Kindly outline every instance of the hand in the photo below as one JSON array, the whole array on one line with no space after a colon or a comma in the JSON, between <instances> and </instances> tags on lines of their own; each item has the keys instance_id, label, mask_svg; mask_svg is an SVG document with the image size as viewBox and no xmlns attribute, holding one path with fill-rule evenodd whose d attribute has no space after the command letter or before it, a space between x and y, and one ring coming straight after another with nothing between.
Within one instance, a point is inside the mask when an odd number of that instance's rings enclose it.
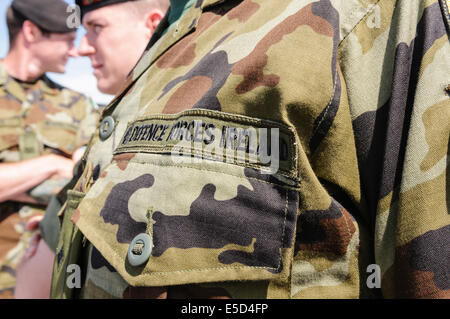
<instances>
[{"instance_id":1,"label":"hand","mask_svg":"<svg viewBox=\"0 0 450 319\"><path fill-rule=\"evenodd\" d=\"M29 242L29 246L23 258L28 259L35 255L40 241L41 241L42 237L41 237L40 233L36 233L31 237ZM38 229L39 228L39 224L45 216L33 216L27 223L25 227L26 231L34 231Z\"/></svg>"},{"instance_id":2,"label":"hand","mask_svg":"<svg viewBox=\"0 0 450 319\"><path fill-rule=\"evenodd\" d=\"M48 164L46 165L52 165L55 171L54 175L51 177L56 178L72 178L73 174L73 169L75 164L71 159L65 158L65 157L53 154L49 154L48 157Z\"/></svg>"},{"instance_id":3,"label":"hand","mask_svg":"<svg viewBox=\"0 0 450 319\"><path fill-rule=\"evenodd\" d=\"M83 156L86 149L86 147L84 146L79 148L73 153L72 157L72 161L74 162L75 165L80 159L81 161L82 156Z\"/></svg>"},{"instance_id":4,"label":"hand","mask_svg":"<svg viewBox=\"0 0 450 319\"><path fill-rule=\"evenodd\" d=\"M69 181L73 176L74 162L69 158L53 154L45 155L14 163L0 163L0 202L10 200L27 192L49 179L60 179Z\"/></svg>"},{"instance_id":5,"label":"hand","mask_svg":"<svg viewBox=\"0 0 450 319\"><path fill-rule=\"evenodd\" d=\"M32 231L38 229L39 225L39 223L43 220L44 216L43 215L39 215L37 216L33 216L27 223L25 227L26 230L28 231Z\"/></svg>"}]
</instances>

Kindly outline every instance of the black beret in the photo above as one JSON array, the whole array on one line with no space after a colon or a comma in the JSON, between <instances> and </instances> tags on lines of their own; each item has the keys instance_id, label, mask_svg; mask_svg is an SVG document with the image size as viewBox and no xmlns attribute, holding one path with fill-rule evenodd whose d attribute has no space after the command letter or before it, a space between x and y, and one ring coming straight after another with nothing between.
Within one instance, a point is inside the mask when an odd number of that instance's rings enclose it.
<instances>
[{"instance_id":1,"label":"black beret","mask_svg":"<svg viewBox=\"0 0 450 319\"><path fill-rule=\"evenodd\" d=\"M135 0L76 0L76 4L80 7L81 11L81 17L88 12L106 6L125 2L132 1L137 1Z\"/></svg>"},{"instance_id":2,"label":"black beret","mask_svg":"<svg viewBox=\"0 0 450 319\"><path fill-rule=\"evenodd\" d=\"M66 33L76 31L76 27L70 27L67 21L73 10L68 12L68 4L61 0L12 0L11 7L25 18L31 21L41 28L47 31L57 33Z\"/></svg>"}]
</instances>

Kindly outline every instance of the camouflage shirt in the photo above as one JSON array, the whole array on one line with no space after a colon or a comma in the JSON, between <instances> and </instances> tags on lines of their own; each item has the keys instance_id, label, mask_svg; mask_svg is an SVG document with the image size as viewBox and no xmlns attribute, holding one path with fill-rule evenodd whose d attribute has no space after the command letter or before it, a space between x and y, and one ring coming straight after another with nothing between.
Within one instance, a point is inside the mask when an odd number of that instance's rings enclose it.
<instances>
[{"instance_id":1,"label":"camouflage shirt","mask_svg":"<svg viewBox=\"0 0 450 319\"><path fill-rule=\"evenodd\" d=\"M54 83L45 75L33 83L19 82L7 74L0 60L0 163L12 163L51 153L71 158L74 151L87 144L95 128L98 118L98 113L92 101L80 93L61 87ZM20 202L8 201L0 203L0 293L10 291L14 283L14 270L25 249L26 239L24 228L26 221L32 216L43 213L51 196L59 191L68 181L67 179L49 179L27 191L27 195L35 200L38 204L25 204ZM18 241L23 234L22 240Z\"/></svg>"},{"instance_id":2,"label":"camouflage shirt","mask_svg":"<svg viewBox=\"0 0 450 319\"><path fill-rule=\"evenodd\" d=\"M84 172L68 195L54 269L51 297L118 298L135 297L168 298L218 297L253 298L351 298L386 297L437 298L450 296L449 267L450 221L446 188L450 121L448 86L450 79L450 53L448 8L445 1L373 0L319 0L239 1L199 0L165 35L159 36L168 24L163 20L124 89L105 110L103 139L95 135L84 163ZM77 264L82 271L81 289L76 289L77 276ZM122 116L129 109L135 118Z\"/></svg>"}]
</instances>

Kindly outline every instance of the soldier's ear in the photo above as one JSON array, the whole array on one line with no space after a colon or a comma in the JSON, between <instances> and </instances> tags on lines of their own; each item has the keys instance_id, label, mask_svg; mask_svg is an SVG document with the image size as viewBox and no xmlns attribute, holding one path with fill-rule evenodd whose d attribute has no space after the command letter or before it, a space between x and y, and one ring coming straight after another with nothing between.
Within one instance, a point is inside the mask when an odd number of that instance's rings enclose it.
<instances>
[{"instance_id":1,"label":"soldier's ear","mask_svg":"<svg viewBox=\"0 0 450 319\"><path fill-rule=\"evenodd\" d=\"M25 20L22 27L22 31L24 38L26 42L31 43L35 42L40 39L41 36L42 38L42 33L38 26L31 21L29 20Z\"/></svg>"},{"instance_id":2,"label":"soldier's ear","mask_svg":"<svg viewBox=\"0 0 450 319\"><path fill-rule=\"evenodd\" d=\"M145 22L146 26L149 30L150 31L149 36L149 40L152 35L154 31L162 19L164 14L163 13L161 10L157 9L153 9L146 15L146 18Z\"/></svg>"}]
</instances>

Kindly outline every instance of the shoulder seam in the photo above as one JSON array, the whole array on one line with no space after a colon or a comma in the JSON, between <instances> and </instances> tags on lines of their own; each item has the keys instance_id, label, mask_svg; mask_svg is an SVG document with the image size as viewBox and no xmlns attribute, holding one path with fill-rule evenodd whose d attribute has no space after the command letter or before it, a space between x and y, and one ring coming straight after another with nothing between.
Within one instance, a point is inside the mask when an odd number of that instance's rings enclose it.
<instances>
[{"instance_id":1,"label":"shoulder seam","mask_svg":"<svg viewBox=\"0 0 450 319\"><path fill-rule=\"evenodd\" d=\"M449 13L450 9L446 0L439 0L440 5L441 9L443 12L446 28L447 33L449 36L450 32L450 15Z\"/></svg>"}]
</instances>

